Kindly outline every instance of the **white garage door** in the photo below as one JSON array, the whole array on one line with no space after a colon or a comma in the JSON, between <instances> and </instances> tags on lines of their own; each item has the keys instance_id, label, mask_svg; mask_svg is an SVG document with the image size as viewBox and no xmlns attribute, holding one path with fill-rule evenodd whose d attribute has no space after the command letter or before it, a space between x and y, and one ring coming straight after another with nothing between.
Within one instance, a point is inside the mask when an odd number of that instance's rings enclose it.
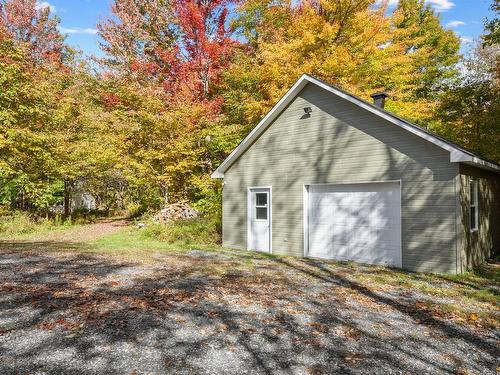
<instances>
[{"instance_id":1,"label":"white garage door","mask_svg":"<svg viewBox=\"0 0 500 375\"><path fill-rule=\"evenodd\" d=\"M365 263L394 265L400 267L402 262L401 255L401 208L400 187L398 182L382 183L325 185L311 185L308 189L308 255L314 257L349 260Z\"/></svg>"}]
</instances>

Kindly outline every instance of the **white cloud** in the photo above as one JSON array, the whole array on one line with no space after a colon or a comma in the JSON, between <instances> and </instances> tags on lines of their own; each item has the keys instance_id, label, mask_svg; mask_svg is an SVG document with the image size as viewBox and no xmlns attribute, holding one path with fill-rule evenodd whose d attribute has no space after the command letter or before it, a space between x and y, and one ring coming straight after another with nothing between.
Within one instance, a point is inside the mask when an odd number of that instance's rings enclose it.
<instances>
[{"instance_id":1,"label":"white cloud","mask_svg":"<svg viewBox=\"0 0 500 375\"><path fill-rule=\"evenodd\" d=\"M455 21L451 21L446 24L446 27L451 28L453 28L461 26L466 25L466 23L462 21L454 20Z\"/></svg>"},{"instance_id":2,"label":"white cloud","mask_svg":"<svg viewBox=\"0 0 500 375\"><path fill-rule=\"evenodd\" d=\"M70 34L85 34L94 35L98 33L98 30L93 28L68 28L59 26L58 28L61 33Z\"/></svg>"},{"instance_id":3,"label":"white cloud","mask_svg":"<svg viewBox=\"0 0 500 375\"><path fill-rule=\"evenodd\" d=\"M56 13L57 10L55 6L46 1L37 1L36 5L36 9L38 10L46 8L49 8L52 13Z\"/></svg>"},{"instance_id":4,"label":"white cloud","mask_svg":"<svg viewBox=\"0 0 500 375\"><path fill-rule=\"evenodd\" d=\"M399 1L400 0L388 0L387 2L389 7L393 7L397 5ZM384 0L377 0L377 2L376 3L380 5L381 4L382 4Z\"/></svg>"},{"instance_id":5,"label":"white cloud","mask_svg":"<svg viewBox=\"0 0 500 375\"><path fill-rule=\"evenodd\" d=\"M446 11L454 7L455 5L456 4L449 0L426 0L426 3L431 5L436 11L441 12Z\"/></svg>"},{"instance_id":6,"label":"white cloud","mask_svg":"<svg viewBox=\"0 0 500 375\"><path fill-rule=\"evenodd\" d=\"M469 44L473 42L473 38L465 36L460 36L460 39L463 44Z\"/></svg>"}]
</instances>

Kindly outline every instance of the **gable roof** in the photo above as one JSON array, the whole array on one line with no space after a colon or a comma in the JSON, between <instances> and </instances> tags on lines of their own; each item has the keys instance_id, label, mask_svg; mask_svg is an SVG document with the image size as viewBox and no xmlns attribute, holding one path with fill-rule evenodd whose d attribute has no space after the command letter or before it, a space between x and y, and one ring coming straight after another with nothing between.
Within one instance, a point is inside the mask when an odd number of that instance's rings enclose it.
<instances>
[{"instance_id":1,"label":"gable roof","mask_svg":"<svg viewBox=\"0 0 500 375\"><path fill-rule=\"evenodd\" d=\"M272 123L286 107L300 92L307 84L313 84L322 88L326 91L345 99L374 114L424 139L449 152L450 152L450 162L455 163L459 162L469 164L484 169L500 173L500 165L492 161L487 160L474 153L463 148L450 141L443 138L429 131L394 114L372 104L362 99L324 82L307 74L303 74L299 79L258 124L218 167L211 175L212 178L223 178L225 172L260 136Z\"/></svg>"}]
</instances>

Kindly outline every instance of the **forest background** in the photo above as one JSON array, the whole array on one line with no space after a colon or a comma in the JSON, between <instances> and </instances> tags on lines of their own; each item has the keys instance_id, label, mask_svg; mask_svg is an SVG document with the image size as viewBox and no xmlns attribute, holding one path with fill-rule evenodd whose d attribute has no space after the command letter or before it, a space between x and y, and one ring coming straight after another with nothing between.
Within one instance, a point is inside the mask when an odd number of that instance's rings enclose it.
<instances>
[{"instance_id":1,"label":"forest background","mask_svg":"<svg viewBox=\"0 0 500 375\"><path fill-rule=\"evenodd\" d=\"M499 0L494 0L490 6L496 17L484 20L484 33L467 55L460 55L460 37L442 24L439 14L422 0L400 0L394 9L388 10L388 0L113 0L110 17L101 20L98 26L102 55L88 58L68 45L60 29L60 21L48 7L40 7L36 0L0 0L0 205L2 212L25 212L34 217L52 217L58 214L70 218L73 192L83 189L95 197L98 210L107 214L124 210L133 215L156 211L169 202L187 201L218 225L220 219L221 181L210 179L211 173L303 73L308 73L366 99L375 91L388 91L387 109L490 159L500 161L500 40Z\"/></svg>"}]
</instances>

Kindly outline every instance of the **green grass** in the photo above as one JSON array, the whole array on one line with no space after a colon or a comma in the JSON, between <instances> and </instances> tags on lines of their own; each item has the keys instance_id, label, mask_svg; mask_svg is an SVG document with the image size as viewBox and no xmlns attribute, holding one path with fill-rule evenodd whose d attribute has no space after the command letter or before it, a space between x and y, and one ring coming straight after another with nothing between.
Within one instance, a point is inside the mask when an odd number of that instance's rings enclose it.
<instances>
[{"instance_id":1,"label":"green grass","mask_svg":"<svg viewBox=\"0 0 500 375\"><path fill-rule=\"evenodd\" d=\"M86 243L82 250L89 251L113 255L117 255L135 258L142 260L149 258L155 253L162 252L176 252L188 250L186 247L178 247L173 244L156 239L147 237L139 230L135 228L126 228L118 232L104 236L94 241Z\"/></svg>"},{"instance_id":2,"label":"green grass","mask_svg":"<svg viewBox=\"0 0 500 375\"><path fill-rule=\"evenodd\" d=\"M487 284L491 282L500 283L500 273L494 267L490 267L485 265L479 267L472 272L467 272L462 274L456 275L446 275L440 276L444 279L453 282L469 284Z\"/></svg>"},{"instance_id":3,"label":"green grass","mask_svg":"<svg viewBox=\"0 0 500 375\"><path fill-rule=\"evenodd\" d=\"M150 223L140 232L144 238L155 239L178 246L182 248L186 247L197 246L217 245L221 240L220 235L217 230L217 224L214 220L202 219L197 219L193 220L183 220L170 223L165 225Z\"/></svg>"},{"instance_id":4,"label":"green grass","mask_svg":"<svg viewBox=\"0 0 500 375\"><path fill-rule=\"evenodd\" d=\"M106 252L109 251L119 250L142 249L148 250L169 249L174 247L170 244L153 238L147 238L138 230L134 228L126 228L118 232L104 236L92 242L88 243L89 246Z\"/></svg>"},{"instance_id":5,"label":"green grass","mask_svg":"<svg viewBox=\"0 0 500 375\"><path fill-rule=\"evenodd\" d=\"M69 220L64 221L60 218L51 219L35 217L25 212L13 212L12 215L0 217L0 239L18 239L27 238L34 235L44 234L52 231L63 230L76 227L80 225L81 221Z\"/></svg>"},{"instance_id":6,"label":"green grass","mask_svg":"<svg viewBox=\"0 0 500 375\"><path fill-rule=\"evenodd\" d=\"M115 233L104 236L96 240L82 244L81 251L123 256L129 258L145 261L159 254L176 253L183 253L190 250L196 249L208 251L221 250L221 248L218 244L218 234L214 234L215 226L210 222L203 220L180 221L167 225L148 223L146 227L140 229L134 226L127 227Z\"/></svg>"},{"instance_id":7,"label":"green grass","mask_svg":"<svg viewBox=\"0 0 500 375\"><path fill-rule=\"evenodd\" d=\"M255 259L270 259L279 258L279 256L266 253L235 250L224 248L218 243L219 236L210 237L206 236L213 228L200 229L202 223L184 222L180 221L166 226L152 225L142 229L132 226L127 227L115 233L104 236L96 240L82 244L76 249L79 251L105 254L143 261L149 261L162 254L182 254L192 250L214 251L236 260L240 263L251 268Z\"/></svg>"},{"instance_id":8,"label":"green grass","mask_svg":"<svg viewBox=\"0 0 500 375\"><path fill-rule=\"evenodd\" d=\"M485 263L476 270L459 275L447 274L443 275L412 273L375 267L369 272L356 273L355 278L360 282L373 288L382 289L392 288L416 291L431 298L428 304L430 308L451 314L461 321L469 321L471 316L476 316L481 325L485 327L498 327L499 323L498 305L500 304L500 297L499 293L500 287L499 279L500 273L500 267L493 263Z\"/></svg>"}]
</instances>

